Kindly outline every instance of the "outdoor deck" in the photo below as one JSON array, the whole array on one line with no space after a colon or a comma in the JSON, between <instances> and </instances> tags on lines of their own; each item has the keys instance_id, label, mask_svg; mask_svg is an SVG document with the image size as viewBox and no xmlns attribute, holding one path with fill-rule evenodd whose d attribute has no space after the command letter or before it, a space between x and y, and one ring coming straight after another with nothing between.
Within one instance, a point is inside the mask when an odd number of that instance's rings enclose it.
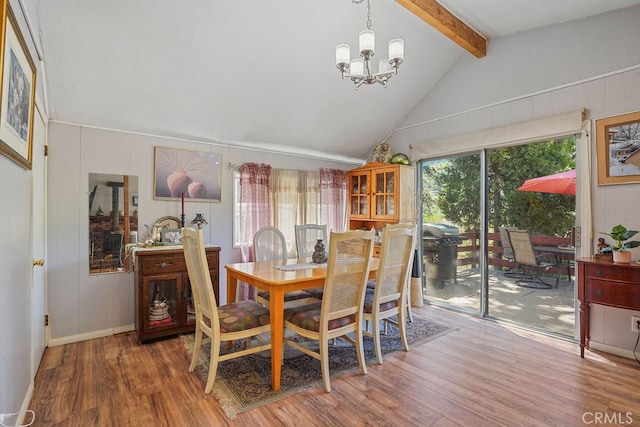
<instances>
[{"instance_id":1,"label":"outdoor deck","mask_svg":"<svg viewBox=\"0 0 640 427\"><path fill-rule=\"evenodd\" d=\"M489 270L489 316L496 318L511 321L573 338L575 325L575 290L574 281L568 281L565 275L559 282L558 288L544 289L533 289L520 286L515 283L516 279L506 276L503 271ZM480 270L476 268L466 269L458 272L456 284L453 280L447 280L442 288L435 287L427 281L424 288L424 299L450 304L458 308L479 312L480 306ZM555 278L548 276L547 281L555 285Z\"/></svg>"}]
</instances>

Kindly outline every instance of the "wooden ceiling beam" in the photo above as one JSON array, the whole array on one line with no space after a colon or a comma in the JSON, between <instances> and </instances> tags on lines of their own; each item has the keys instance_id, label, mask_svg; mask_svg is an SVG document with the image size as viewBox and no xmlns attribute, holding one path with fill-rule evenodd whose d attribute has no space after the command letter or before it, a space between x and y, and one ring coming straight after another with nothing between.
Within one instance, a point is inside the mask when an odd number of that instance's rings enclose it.
<instances>
[{"instance_id":1,"label":"wooden ceiling beam","mask_svg":"<svg viewBox=\"0 0 640 427\"><path fill-rule=\"evenodd\" d=\"M479 59L486 56L486 38L464 23L435 0L395 0L401 5L442 33Z\"/></svg>"}]
</instances>

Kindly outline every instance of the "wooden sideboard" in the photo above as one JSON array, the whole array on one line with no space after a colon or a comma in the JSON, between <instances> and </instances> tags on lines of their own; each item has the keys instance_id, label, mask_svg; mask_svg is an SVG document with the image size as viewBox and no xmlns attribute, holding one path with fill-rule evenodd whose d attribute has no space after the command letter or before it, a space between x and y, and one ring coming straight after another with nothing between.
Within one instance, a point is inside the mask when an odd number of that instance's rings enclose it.
<instances>
[{"instance_id":1,"label":"wooden sideboard","mask_svg":"<svg viewBox=\"0 0 640 427\"><path fill-rule=\"evenodd\" d=\"M141 249L135 251L135 275L136 279L135 306L136 331L140 342L161 337L195 331L195 314L192 294L182 246L176 246L171 248ZM219 302L219 247L207 246L206 252L214 293Z\"/></svg>"},{"instance_id":2,"label":"wooden sideboard","mask_svg":"<svg viewBox=\"0 0 640 427\"><path fill-rule=\"evenodd\" d=\"M592 303L633 310L640 310L640 264L636 263L626 264L615 263L587 258L576 259L578 282L578 299L580 303L580 355L584 359L584 348L589 348L590 330L590 304Z\"/></svg>"}]
</instances>

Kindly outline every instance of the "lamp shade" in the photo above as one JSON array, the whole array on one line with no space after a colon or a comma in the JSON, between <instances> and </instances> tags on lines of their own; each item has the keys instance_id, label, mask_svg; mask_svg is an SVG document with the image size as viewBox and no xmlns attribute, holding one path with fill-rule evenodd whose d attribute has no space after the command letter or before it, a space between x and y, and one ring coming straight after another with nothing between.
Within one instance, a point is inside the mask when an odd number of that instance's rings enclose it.
<instances>
[{"instance_id":1,"label":"lamp shade","mask_svg":"<svg viewBox=\"0 0 640 427\"><path fill-rule=\"evenodd\" d=\"M347 44L340 44L336 46L336 65L344 64L348 64L350 61L350 46Z\"/></svg>"},{"instance_id":2,"label":"lamp shade","mask_svg":"<svg viewBox=\"0 0 640 427\"><path fill-rule=\"evenodd\" d=\"M378 64L378 72L381 73L389 73L392 71L392 67L387 58L380 60Z\"/></svg>"},{"instance_id":3,"label":"lamp shade","mask_svg":"<svg viewBox=\"0 0 640 427\"><path fill-rule=\"evenodd\" d=\"M389 41L389 58L392 60L399 59L403 59L404 55L404 43L403 39L393 39Z\"/></svg>"},{"instance_id":4,"label":"lamp shade","mask_svg":"<svg viewBox=\"0 0 640 427\"><path fill-rule=\"evenodd\" d=\"M351 70L350 74L354 76L363 76L364 74L364 64L362 59L353 59L351 62L350 68Z\"/></svg>"},{"instance_id":5,"label":"lamp shade","mask_svg":"<svg viewBox=\"0 0 640 427\"><path fill-rule=\"evenodd\" d=\"M375 35L374 31L370 30L362 30L359 35L359 45L360 51L363 55L365 51L368 52L374 53L375 47Z\"/></svg>"}]
</instances>

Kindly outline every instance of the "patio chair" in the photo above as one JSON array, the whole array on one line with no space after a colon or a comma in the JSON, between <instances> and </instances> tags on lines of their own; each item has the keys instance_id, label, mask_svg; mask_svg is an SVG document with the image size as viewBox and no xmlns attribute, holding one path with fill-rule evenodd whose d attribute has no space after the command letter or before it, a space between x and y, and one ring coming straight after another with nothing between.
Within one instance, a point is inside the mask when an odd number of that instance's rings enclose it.
<instances>
[{"instance_id":1,"label":"patio chair","mask_svg":"<svg viewBox=\"0 0 640 427\"><path fill-rule=\"evenodd\" d=\"M271 330L269 309L253 301L243 301L217 306L206 255L202 230L197 230L190 228L182 228L183 251L195 304L195 314L196 318L194 347L189 372L194 371L200 356L202 345L207 342L211 343L208 376L204 392L208 395L212 389L216 375L218 363L227 360L271 349L270 343L253 347L248 346L243 349L220 355L221 342L230 342L241 339L249 343L251 338Z\"/></svg>"},{"instance_id":2,"label":"patio chair","mask_svg":"<svg viewBox=\"0 0 640 427\"><path fill-rule=\"evenodd\" d=\"M286 264L288 258L285 238L282 232L278 228L270 226L264 226L257 231L254 235L253 240L254 257L255 261L281 261ZM303 291L294 291L285 293L285 307L297 304L306 304L317 301L312 295ZM259 290L257 294L257 302L266 306L270 306L270 296L268 291Z\"/></svg>"},{"instance_id":3,"label":"patio chair","mask_svg":"<svg viewBox=\"0 0 640 427\"><path fill-rule=\"evenodd\" d=\"M356 346L356 352L361 372L366 375L367 370L363 346L363 330L362 321L364 298L373 250L374 231L355 230L341 233L331 233L325 280L325 295L321 302L302 307L289 308L284 311L284 328L308 339L318 341L319 351L306 346L285 332L283 343L319 360L321 365L323 383L326 391L331 392L329 370L329 340L341 337Z\"/></svg>"},{"instance_id":4,"label":"patio chair","mask_svg":"<svg viewBox=\"0 0 640 427\"><path fill-rule=\"evenodd\" d=\"M544 258L554 254L542 254L536 255L529 232L525 230L507 230L509 241L514 253L514 258L518 265L518 268L522 269L523 275L518 277L515 283L520 286L529 288L540 289L549 289L553 286L542 279L538 273L545 271L549 271L552 267L557 266L557 262L550 262L544 261ZM559 274L556 280L556 288L558 287L559 279Z\"/></svg>"},{"instance_id":5,"label":"patio chair","mask_svg":"<svg viewBox=\"0 0 640 427\"><path fill-rule=\"evenodd\" d=\"M378 365L383 363L380 342L380 325L384 322L385 332L388 323L394 324L399 330L404 351L408 351L408 345L406 335L407 308L409 304L409 279L413 263L415 240L415 227L408 226L403 228L386 229L383 235L381 252L374 289L366 289L363 317L366 326L363 333L373 338L375 351ZM369 332L368 324L372 324ZM390 317L397 316L395 320Z\"/></svg>"},{"instance_id":6,"label":"patio chair","mask_svg":"<svg viewBox=\"0 0 640 427\"><path fill-rule=\"evenodd\" d=\"M511 246L509 238L508 231L517 230L517 227L507 227L503 226L499 228L501 243L503 249L502 256L508 261L512 262L516 262L515 259L513 249ZM518 278L522 276L522 271L519 271L517 265L515 268L511 268L503 274L508 277Z\"/></svg>"}]
</instances>

